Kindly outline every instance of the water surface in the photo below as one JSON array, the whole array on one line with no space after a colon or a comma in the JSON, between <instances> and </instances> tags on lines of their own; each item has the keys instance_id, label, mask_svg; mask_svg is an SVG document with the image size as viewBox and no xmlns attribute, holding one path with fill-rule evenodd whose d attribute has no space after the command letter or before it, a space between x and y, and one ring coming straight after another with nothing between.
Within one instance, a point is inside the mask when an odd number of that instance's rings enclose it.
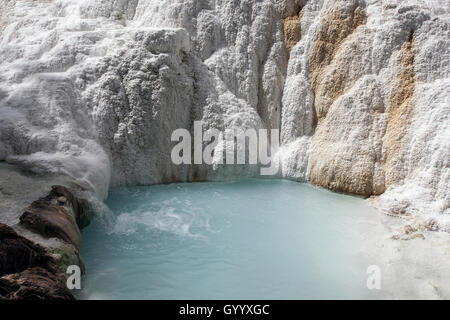
<instances>
[{"instance_id":1,"label":"water surface","mask_svg":"<svg viewBox=\"0 0 450 320\"><path fill-rule=\"evenodd\" d=\"M87 299L297 299L366 298L371 296L366 286L366 269L371 263L360 244L364 241L364 230L360 227L361 221L371 219L378 214L362 199L330 192L305 184L282 180L252 180L217 183L189 183L112 189L106 203L116 216L114 226L109 229L95 221L83 231L82 253L87 269L87 275L84 279L81 297Z\"/></svg>"}]
</instances>

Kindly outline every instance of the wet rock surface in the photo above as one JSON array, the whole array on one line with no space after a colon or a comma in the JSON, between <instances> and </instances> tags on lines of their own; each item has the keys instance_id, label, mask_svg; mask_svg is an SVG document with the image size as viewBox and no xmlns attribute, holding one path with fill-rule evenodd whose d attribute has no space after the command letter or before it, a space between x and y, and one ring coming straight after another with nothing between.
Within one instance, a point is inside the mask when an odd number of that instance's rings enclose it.
<instances>
[{"instance_id":1,"label":"wet rock surface","mask_svg":"<svg viewBox=\"0 0 450 320\"><path fill-rule=\"evenodd\" d=\"M79 200L63 186L52 186L52 190L47 196L35 201L28 207L20 218L20 224L26 228L47 238L54 237L61 239L63 241L72 245L79 251L81 240L81 234L78 226L85 226L89 223L89 219L90 212L86 203Z\"/></svg>"},{"instance_id":2,"label":"wet rock surface","mask_svg":"<svg viewBox=\"0 0 450 320\"><path fill-rule=\"evenodd\" d=\"M59 268L56 260L49 254L45 248L19 235L10 227L0 223L0 299L16 300L47 299L74 299L72 293L66 288L64 275Z\"/></svg>"},{"instance_id":3,"label":"wet rock surface","mask_svg":"<svg viewBox=\"0 0 450 320\"><path fill-rule=\"evenodd\" d=\"M63 186L57 185L51 187L52 189L49 195L52 199L56 198L58 205L63 206L69 206L69 210L72 209L72 215L75 219L79 229L81 229L87 226L92 218L92 212L90 208L89 204L87 200L78 198L73 195L68 189Z\"/></svg>"},{"instance_id":4,"label":"wet rock surface","mask_svg":"<svg viewBox=\"0 0 450 320\"><path fill-rule=\"evenodd\" d=\"M19 273L11 274L0 278L0 299L15 300L74 300L75 298L65 285L64 277L62 276L56 275L40 267L34 267Z\"/></svg>"},{"instance_id":5,"label":"wet rock surface","mask_svg":"<svg viewBox=\"0 0 450 320\"><path fill-rule=\"evenodd\" d=\"M41 267L51 271L55 272L57 268L56 264L53 258L47 254L47 251L41 246L19 235L10 227L0 223L0 276L2 276L13 273L20 272L32 267Z\"/></svg>"},{"instance_id":6,"label":"wet rock surface","mask_svg":"<svg viewBox=\"0 0 450 320\"><path fill-rule=\"evenodd\" d=\"M77 248L79 248L81 239L81 235L74 220L63 207L50 203L45 200L38 200L33 203L24 213L20 218L20 222L24 227L41 235L47 238L55 237L73 245Z\"/></svg>"},{"instance_id":7,"label":"wet rock surface","mask_svg":"<svg viewBox=\"0 0 450 320\"><path fill-rule=\"evenodd\" d=\"M79 251L81 240L81 234L80 229L88 225L92 215L90 207L87 201L77 197L65 187L60 185L54 185L47 195L32 202L24 211L19 220L20 222L12 227L0 222L0 299L14 300L65 299L74 299L73 295L66 285L65 271L69 265L78 265L83 273L85 269Z\"/></svg>"}]
</instances>

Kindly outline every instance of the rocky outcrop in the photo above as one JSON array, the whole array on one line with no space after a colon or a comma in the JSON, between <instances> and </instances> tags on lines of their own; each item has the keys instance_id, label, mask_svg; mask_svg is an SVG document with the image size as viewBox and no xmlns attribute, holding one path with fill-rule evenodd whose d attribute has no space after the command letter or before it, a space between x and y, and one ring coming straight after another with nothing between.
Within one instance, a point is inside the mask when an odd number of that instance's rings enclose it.
<instances>
[{"instance_id":1,"label":"rocky outcrop","mask_svg":"<svg viewBox=\"0 0 450 320\"><path fill-rule=\"evenodd\" d=\"M344 121L352 122L358 115L347 111L349 100L339 103L338 98L342 96L344 92L354 86L356 80L366 73L368 67L364 62L370 54L365 41L365 34L363 26L366 22L366 17L364 9L359 1L345 1L327 9L320 18L320 29L312 46L308 64L311 69L312 92L314 99L314 112L316 116L314 122L316 129L312 139L311 152L309 160L309 180L313 183L333 190L364 195L371 195L376 187L373 182L373 152L360 150L357 158L345 155L349 150L340 150L350 146L350 137L339 136L338 132ZM362 100L376 95L376 88L372 87L365 97L359 97L362 106L365 102ZM364 133L352 131L352 135L364 135ZM340 107L340 103L348 105ZM348 116L345 120L343 115Z\"/></svg>"},{"instance_id":2,"label":"rocky outcrop","mask_svg":"<svg viewBox=\"0 0 450 320\"><path fill-rule=\"evenodd\" d=\"M16 224L12 223L13 227L0 223L0 299L10 299L15 300L28 299L75 299L71 292L66 286L66 270L69 265L78 265L83 273L85 269L79 250L81 239L80 229L88 225L92 217L92 211L89 203L84 199L77 197L65 187L55 184L47 195L32 202L24 211ZM21 183L32 185L36 180L40 181L38 177L28 176L23 173L16 172L16 178ZM5 199L10 203L15 202L22 203L20 195L10 193ZM0 178L3 178L4 171L0 171ZM7 214L3 210L0 215ZM10 184L15 183L10 180ZM11 222L15 220L5 220ZM13 188L11 190L18 191Z\"/></svg>"},{"instance_id":3,"label":"rocky outcrop","mask_svg":"<svg viewBox=\"0 0 450 320\"><path fill-rule=\"evenodd\" d=\"M62 269L66 270L67 266L73 264L78 265L84 273L84 265L79 253L81 242L81 229L89 224L92 217L92 212L90 207L86 200L75 197L66 187L55 185L49 193L49 194L35 201L27 208L20 218L19 226L27 229L45 239L58 239L58 246L50 248L51 253L55 256Z\"/></svg>"},{"instance_id":4,"label":"rocky outcrop","mask_svg":"<svg viewBox=\"0 0 450 320\"><path fill-rule=\"evenodd\" d=\"M0 224L0 277L8 274L21 272L29 268L36 267L41 267L56 273L57 268L56 261L48 255L46 250L42 247L23 237L18 235L12 228L4 224Z\"/></svg>"},{"instance_id":5,"label":"rocky outcrop","mask_svg":"<svg viewBox=\"0 0 450 320\"><path fill-rule=\"evenodd\" d=\"M289 55L291 50L297 43L301 37L301 20L303 12L302 9L304 4L297 3L293 11L293 14L289 16L283 18L284 36L284 43ZM286 12L286 10L283 11Z\"/></svg>"},{"instance_id":6,"label":"rocky outcrop","mask_svg":"<svg viewBox=\"0 0 450 320\"><path fill-rule=\"evenodd\" d=\"M61 276L58 276L40 267L34 267L19 273L10 274L0 278L0 300L4 299L7 300L73 300L75 299L71 292L67 288L65 284L65 278Z\"/></svg>"},{"instance_id":7,"label":"rocky outcrop","mask_svg":"<svg viewBox=\"0 0 450 320\"><path fill-rule=\"evenodd\" d=\"M414 98L416 82L415 65L414 32L411 30L409 37L402 46L398 55L398 61L399 68L397 77L393 82L393 87L389 101L387 125L385 134L383 138L384 152L384 158L383 167L385 174L385 182L386 186L390 186L402 182L406 175L402 167L407 159L405 147L408 137L403 132L408 131L411 125L414 108Z\"/></svg>"},{"instance_id":8,"label":"rocky outcrop","mask_svg":"<svg viewBox=\"0 0 450 320\"><path fill-rule=\"evenodd\" d=\"M292 179L311 182L329 189L372 197L372 203L391 214L423 216L434 219L442 230L449 230L450 190L445 180L449 178L448 161L449 145L443 141L449 132L449 105L445 102L448 95L448 12L440 9L438 4L425 4L419 1L380 3L364 1L336 1L307 2L303 8L301 38L291 50L288 71L283 95L282 140L284 145L281 150L282 176Z\"/></svg>"},{"instance_id":9,"label":"rocky outcrop","mask_svg":"<svg viewBox=\"0 0 450 320\"><path fill-rule=\"evenodd\" d=\"M309 65L312 82L312 89L314 96L314 103L317 122L326 116L327 112L333 101L342 94L345 88L351 85L355 76L351 77L354 70L351 66L361 61L354 62L351 64L341 64L344 59L349 59L347 49L346 51L344 41L356 43L359 39L353 37L353 39L348 39L356 30L359 26L366 23L366 15L364 9L358 0L341 2L340 4L324 10L320 17L320 26L310 52L309 57ZM359 59L356 56L352 55L351 59Z\"/></svg>"},{"instance_id":10,"label":"rocky outcrop","mask_svg":"<svg viewBox=\"0 0 450 320\"><path fill-rule=\"evenodd\" d=\"M72 245L79 251L81 240L81 234L79 228L83 227L89 223L90 210L84 202L77 199L64 187L60 186L53 186L51 191L47 196L35 201L28 207L20 218L20 224L26 228L41 235L46 238L55 237L60 239L67 243Z\"/></svg>"},{"instance_id":11,"label":"rocky outcrop","mask_svg":"<svg viewBox=\"0 0 450 320\"><path fill-rule=\"evenodd\" d=\"M0 299L18 300L45 299L74 299L73 295L67 288L65 284L65 278L55 258L51 256L45 248L19 235L10 227L0 223Z\"/></svg>"}]
</instances>

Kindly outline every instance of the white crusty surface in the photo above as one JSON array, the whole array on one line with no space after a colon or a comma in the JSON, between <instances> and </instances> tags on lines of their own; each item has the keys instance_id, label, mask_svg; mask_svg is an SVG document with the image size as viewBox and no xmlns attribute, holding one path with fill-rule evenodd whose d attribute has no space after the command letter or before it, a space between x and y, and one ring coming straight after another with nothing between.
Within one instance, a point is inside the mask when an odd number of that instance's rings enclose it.
<instances>
[{"instance_id":1,"label":"white crusty surface","mask_svg":"<svg viewBox=\"0 0 450 320\"><path fill-rule=\"evenodd\" d=\"M142 184L224 177L233 174L250 174L255 171L246 166L209 169L195 167L175 166L170 162L171 134L177 128L191 129L193 120L204 120L206 127L227 128L259 128L264 126L256 110L279 109L283 79L277 61L271 61L264 71L261 63L271 51L276 60L284 60L280 18L266 17L267 12L277 12L271 3L262 3L255 9L251 4L234 7L231 2L223 4L222 10L206 5L152 1L16 1L12 9L8 2L0 3L9 10L8 25L1 35L0 50L1 62L0 107L3 116L0 120L0 159L25 166L34 171L66 174L101 197L106 195L109 185ZM258 107L258 94L263 75L267 78L266 89L271 98ZM223 23L215 40L209 29L219 23ZM269 122L279 123L279 117L270 113L264 116ZM191 22L206 20L194 31ZM247 18L230 20L227 13ZM263 29L270 33L270 37L260 37ZM214 10L223 11L223 16L214 15ZM273 78L278 87L271 87Z\"/></svg>"},{"instance_id":2,"label":"white crusty surface","mask_svg":"<svg viewBox=\"0 0 450 320\"><path fill-rule=\"evenodd\" d=\"M207 128L227 129L268 128L281 129L280 167L279 176L300 181L307 181L334 190L375 197L372 202L387 212L435 219L442 229L449 229L450 189L449 63L450 59L449 14L448 2L417 0L404 1L336 0L313 1L291 0L238 1L182 0L170 1L108 0L1 1L0 6L0 160L24 166L36 172L65 174L85 188L104 198L110 185L139 184L223 178L258 174L254 166L174 166L170 160L170 135L177 127L192 130L194 120L203 120Z\"/></svg>"},{"instance_id":3,"label":"white crusty surface","mask_svg":"<svg viewBox=\"0 0 450 320\"><path fill-rule=\"evenodd\" d=\"M280 129L281 147L276 155L280 162L278 177L309 182L332 190L368 196L374 205L402 220L383 216L383 223L367 226L368 249L362 254L383 251L374 261L390 267L386 272L384 298L449 298L449 234L432 232L437 229L450 231L450 14L447 0L132 0L0 0L0 201L0 222L16 224L22 209L56 183L70 185L103 199L112 185L150 184L178 181L214 180L258 175L258 165L220 165L220 152L216 153L213 165L177 166L170 161L171 135L176 128L192 130L194 120L203 120L206 129ZM93 202L107 215L107 209L93 196Z\"/></svg>"}]
</instances>

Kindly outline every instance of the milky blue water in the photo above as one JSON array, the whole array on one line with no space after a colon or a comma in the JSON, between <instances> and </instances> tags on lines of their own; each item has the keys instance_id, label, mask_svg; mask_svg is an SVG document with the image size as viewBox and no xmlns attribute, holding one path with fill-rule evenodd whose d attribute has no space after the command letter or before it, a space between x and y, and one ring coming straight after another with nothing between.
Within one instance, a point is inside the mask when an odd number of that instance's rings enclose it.
<instances>
[{"instance_id":1,"label":"milky blue water","mask_svg":"<svg viewBox=\"0 0 450 320\"><path fill-rule=\"evenodd\" d=\"M282 180L252 180L218 183L190 183L112 189L106 203L114 213L116 219L112 228L107 228L96 220L83 231L82 253L87 270L80 296L86 299L329 299L366 298L371 296L366 286L366 269L371 263L361 246L365 233L360 227L360 220L368 219L377 214L363 199L330 192L305 184Z\"/></svg>"}]
</instances>

